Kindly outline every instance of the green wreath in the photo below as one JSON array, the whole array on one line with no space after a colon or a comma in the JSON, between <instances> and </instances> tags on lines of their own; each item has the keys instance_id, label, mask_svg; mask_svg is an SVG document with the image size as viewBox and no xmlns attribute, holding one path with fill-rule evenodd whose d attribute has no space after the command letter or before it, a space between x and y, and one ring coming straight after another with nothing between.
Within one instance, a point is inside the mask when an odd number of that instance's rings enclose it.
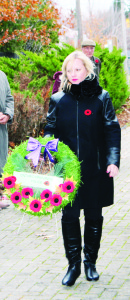
<instances>
[{"instance_id":1,"label":"green wreath","mask_svg":"<svg viewBox=\"0 0 130 300\"><path fill-rule=\"evenodd\" d=\"M57 141L57 149L53 150L52 149L48 150L46 145L53 143L57 140L51 137L47 138L47 137L42 138L41 136L35 139L29 138L40 145L40 156L45 157L40 160L45 160L47 154L55 161L53 174L46 175L52 180L56 177L61 178L62 181L63 182L55 186L55 190L51 191L49 187L50 182L46 178L45 174L41 175L40 180L45 177L44 186L42 191L35 188L29 186L25 186L17 180L17 176L22 175L28 178L28 182L32 176L32 170L29 163L33 161L26 159L28 155L34 155L35 150L27 151L29 141L22 142L19 146L16 146L8 157L6 165L5 165L2 178L5 190L4 192L12 202L16 208L22 211L32 215L40 216L55 213L65 207L68 203L73 202L78 189L80 185L80 177L81 173L80 164L76 155L72 152L68 146L58 140ZM35 171L35 178L38 178L39 174ZM38 157L38 165L40 163Z\"/></svg>"}]
</instances>

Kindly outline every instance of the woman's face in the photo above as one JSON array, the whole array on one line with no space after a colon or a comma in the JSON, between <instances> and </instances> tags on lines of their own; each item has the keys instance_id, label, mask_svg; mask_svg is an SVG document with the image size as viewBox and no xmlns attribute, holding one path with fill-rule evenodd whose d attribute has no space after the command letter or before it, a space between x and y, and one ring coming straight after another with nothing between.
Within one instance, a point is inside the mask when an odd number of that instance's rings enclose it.
<instances>
[{"instance_id":1,"label":"woman's face","mask_svg":"<svg viewBox=\"0 0 130 300\"><path fill-rule=\"evenodd\" d=\"M68 80L73 84L78 84L84 80L88 74L88 73L82 61L82 60L77 58L77 59L72 60L74 61L69 61L66 68L66 72Z\"/></svg>"}]
</instances>

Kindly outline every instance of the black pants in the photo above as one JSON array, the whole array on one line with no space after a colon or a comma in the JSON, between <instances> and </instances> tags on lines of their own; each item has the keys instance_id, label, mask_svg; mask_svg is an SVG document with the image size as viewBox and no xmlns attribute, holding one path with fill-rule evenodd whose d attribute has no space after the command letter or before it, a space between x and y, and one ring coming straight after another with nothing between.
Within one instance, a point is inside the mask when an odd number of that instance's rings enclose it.
<instances>
[{"instance_id":1,"label":"black pants","mask_svg":"<svg viewBox=\"0 0 130 300\"><path fill-rule=\"evenodd\" d=\"M75 201L71 207L71 205L70 203L66 206L65 207L62 211L62 220L65 222L74 222L78 220L80 216L80 209L77 202ZM102 208L100 207L95 207L97 208L92 208L84 209L84 213L85 219L88 219L96 221L97 220L101 218L102 214Z\"/></svg>"}]
</instances>

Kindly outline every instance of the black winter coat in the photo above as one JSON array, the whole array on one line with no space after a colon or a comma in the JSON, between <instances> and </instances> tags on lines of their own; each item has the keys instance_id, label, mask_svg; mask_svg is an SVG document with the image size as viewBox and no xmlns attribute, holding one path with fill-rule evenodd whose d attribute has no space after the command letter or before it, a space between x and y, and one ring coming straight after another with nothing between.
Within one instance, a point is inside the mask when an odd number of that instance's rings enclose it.
<instances>
[{"instance_id":1,"label":"black winter coat","mask_svg":"<svg viewBox=\"0 0 130 300\"><path fill-rule=\"evenodd\" d=\"M92 80L86 80L77 85L72 85L70 92L59 92L53 95L50 100L49 110L47 116L47 124L45 128L45 135L49 134L53 135L61 141L68 145L73 152L77 155L81 164L82 184L77 194L75 201L79 201L80 208L94 208L107 206L113 204L113 178L110 178L106 171L108 165L113 164L119 167L120 155L120 127L112 105L112 103L108 92L104 90L100 87L96 78Z\"/></svg>"}]
</instances>

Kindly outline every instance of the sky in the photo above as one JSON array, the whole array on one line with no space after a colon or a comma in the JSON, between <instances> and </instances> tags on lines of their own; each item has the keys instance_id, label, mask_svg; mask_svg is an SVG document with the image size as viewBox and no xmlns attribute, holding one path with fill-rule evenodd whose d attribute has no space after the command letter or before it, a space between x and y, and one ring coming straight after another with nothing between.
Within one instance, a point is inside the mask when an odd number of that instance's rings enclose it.
<instances>
[{"instance_id":1,"label":"sky","mask_svg":"<svg viewBox=\"0 0 130 300\"><path fill-rule=\"evenodd\" d=\"M97 11L104 11L108 10L113 2L113 0L90 0L91 6L94 10L94 14ZM76 0L55 0L54 2L58 4L58 6L65 10L67 13L67 10L74 9L76 8ZM81 14L85 15L85 12L87 15L87 11L89 6L89 0L80 0L80 2Z\"/></svg>"}]
</instances>

